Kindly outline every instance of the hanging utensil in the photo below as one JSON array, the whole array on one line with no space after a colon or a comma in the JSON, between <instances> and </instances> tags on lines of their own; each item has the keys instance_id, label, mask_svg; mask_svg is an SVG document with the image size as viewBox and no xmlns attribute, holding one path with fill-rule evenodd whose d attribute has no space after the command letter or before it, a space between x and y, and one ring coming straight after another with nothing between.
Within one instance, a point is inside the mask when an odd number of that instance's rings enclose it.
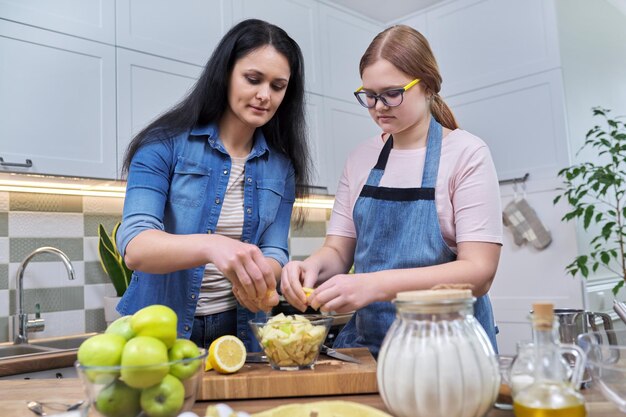
<instances>
[{"instance_id":1,"label":"hanging utensil","mask_svg":"<svg viewBox=\"0 0 626 417\"><path fill-rule=\"evenodd\" d=\"M623 302L619 302L621 301L614 300L613 303L613 308L622 321L626 323L626 304Z\"/></svg>"}]
</instances>

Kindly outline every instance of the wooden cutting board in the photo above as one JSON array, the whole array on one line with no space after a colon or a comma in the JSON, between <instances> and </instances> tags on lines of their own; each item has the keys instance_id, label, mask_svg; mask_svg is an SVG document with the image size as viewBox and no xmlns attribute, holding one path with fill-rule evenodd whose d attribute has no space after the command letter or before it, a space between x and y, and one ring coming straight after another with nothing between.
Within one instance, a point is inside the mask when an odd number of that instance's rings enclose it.
<instances>
[{"instance_id":1,"label":"wooden cutting board","mask_svg":"<svg viewBox=\"0 0 626 417\"><path fill-rule=\"evenodd\" d=\"M310 370L286 371L273 370L268 364L251 363L246 365L237 373L230 375L222 375L210 370L204 373L197 400L215 400L261 398L297 397L302 396L337 395L371 393L377 393L376 362L366 347L356 349L339 349L337 350L357 358L362 362L359 364L344 362L320 355L314 369Z\"/></svg>"}]
</instances>

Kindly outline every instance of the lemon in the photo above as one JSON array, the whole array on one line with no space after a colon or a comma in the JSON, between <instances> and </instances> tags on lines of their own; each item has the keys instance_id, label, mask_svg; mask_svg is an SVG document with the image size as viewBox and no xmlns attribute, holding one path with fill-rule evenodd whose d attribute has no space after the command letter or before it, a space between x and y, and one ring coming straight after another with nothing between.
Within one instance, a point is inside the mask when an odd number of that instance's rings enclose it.
<instances>
[{"instance_id":1,"label":"lemon","mask_svg":"<svg viewBox=\"0 0 626 417\"><path fill-rule=\"evenodd\" d=\"M237 337L230 335L225 335L213 341L209 348L209 352L207 361L206 370L213 369L222 374L228 374L236 372L242 368L245 363L246 357L246 349L242 341Z\"/></svg>"},{"instance_id":2,"label":"lemon","mask_svg":"<svg viewBox=\"0 0 626 417\"><path fill-rule=\"evenodd\" d=\"M302 288L307 298L312 294L314 290L313 288L304 287Z\"/></svg>"}]
</instances>

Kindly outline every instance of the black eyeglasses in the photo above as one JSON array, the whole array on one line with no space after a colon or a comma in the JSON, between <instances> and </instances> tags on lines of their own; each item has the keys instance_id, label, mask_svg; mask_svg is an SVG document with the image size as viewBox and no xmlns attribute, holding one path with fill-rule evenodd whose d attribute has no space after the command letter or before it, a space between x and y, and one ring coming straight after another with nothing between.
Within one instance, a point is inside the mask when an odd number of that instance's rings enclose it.
<instances>
[{"instance_id":1,"label":"black eyeglasses","mask_svg":"<svg viewBox=\"0 0 626 417\"><path fill-rule=\"evenodd\" d=\"M403 87L394 89L387 90L379 94L375 94L371 92L364 91L362 86L357 89L354 94L360 104L369 109L375 107L379 99L385 106L392 107L399 106L403 101L403 94L415 85L419 83L421 79L415 79Z\"/></svg>"}]
</instances>

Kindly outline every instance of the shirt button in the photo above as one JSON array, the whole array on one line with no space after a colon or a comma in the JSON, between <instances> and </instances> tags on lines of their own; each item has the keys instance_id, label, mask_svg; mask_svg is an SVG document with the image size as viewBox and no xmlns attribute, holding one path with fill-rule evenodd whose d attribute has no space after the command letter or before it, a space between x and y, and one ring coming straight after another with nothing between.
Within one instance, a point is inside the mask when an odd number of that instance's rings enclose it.
<instances>
[{"instance_id":1,"label":"shirt button","mask_svg":"<svg viewBox=\"0 0 626 417\"><path fill-rule=\"evenodd\" d=\"M219 197L218 196L215 200L215 204L220 204L221 201Z\"/></svg>"},{"instance_id":2,"label":"shirt button","mask_svg":"<svg viewBox=\"0 0 626 417\"><path fill-rule=\"evenodd\" d=\"M242 242L247 243L251 242L250 241L249 239L246 239Z\"/></svg>"},{"instance_id":3,"label":"shirt button","mask_svg":"<svg viewBox=\"0 0 626 417\"><path fill-rule=\"evenodd\" d=\"M246 211L249 215L250 214L252 213L252 209L251 208L247 208Z\"/></svg>"},{"instance_id":4,"label":"shirt button","mask_svg":"<svg viewBox=\"0 0 626 417\"><path fill-rule=\"evenodd\" d=\"M244 331L242 331L239 333L241 338L244 338L246 336L246 332Z\"/></svg>"},{"instance_id":5,"label":"shirt button","mask_svg":"<svg viewBox=\"0 0 626 417\"><path fill-rule=\"evenodd\" d=\"M228 174L228 170L224 170L223 173L224 175Z\"/></svg>"},{"instance_id":6,"label":"shirt button","mask_svg":"<svg viewBox=\"0 0 626 417\"><path fill-rule=\"evenodd\" d=\"M191 328L187 325L184 326L185 331L189 331L190 329Z\"/></svg>"},{"instance_id":7,"label":"shirt button","mask_svg":"<svg viewBox=\"0 0 626 417\"><path fill-rule=\"evenodd\" d=\"M252 178L251 177L247 177L247 182L250 183L252 182Z\"/></svg>"},{"instance_id":8,"label":"shirt button","mask_svg":"<svg viewBox=\"0 0 626 417\"><path fill-rule=\"evenodd\" d=\"M191 298L194 299L196 299L196 295L195 294L191 294Z\"/></svg>"}]
</instances>

